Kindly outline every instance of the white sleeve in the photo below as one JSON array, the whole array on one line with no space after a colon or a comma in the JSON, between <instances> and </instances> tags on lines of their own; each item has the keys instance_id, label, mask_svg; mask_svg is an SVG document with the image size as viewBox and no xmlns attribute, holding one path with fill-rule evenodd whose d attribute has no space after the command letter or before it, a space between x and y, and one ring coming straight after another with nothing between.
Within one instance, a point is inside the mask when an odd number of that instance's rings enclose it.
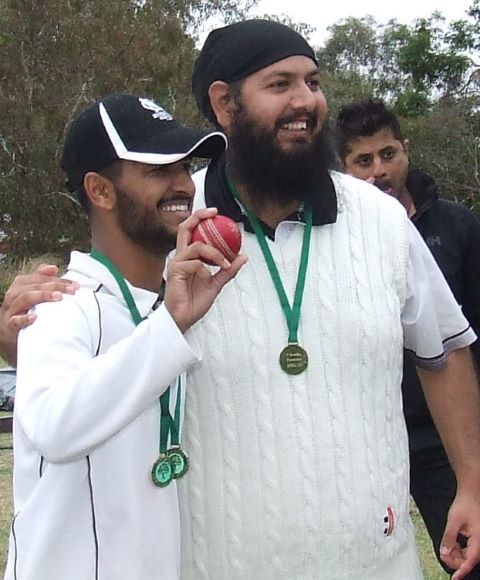
<instances>
[{"instance_id":1,"label":"white sleeve","mask_svg":"<svg viewBox=\"0 0 480 580\"><path fill-rule=\"evenodd\" d=\"M181 333L165 307L161 306L127 336L100 355L96 356L91 326L84 312L74 300L66 297L60 302L43 304L36 308L38 317L35 323L20 333L18 347L17 388L15 406L15 418L31 443L49 462L66 462L82 458L117 433L151 406L171 383L193 363L201 359L195 344L192 348Z\"/></svg>"},{"instance_id":2,"label":"white sleeve","mask_svg":"<svg viewBox=\"0 0 480 580\"><path fill-rule=\"evenodd\" d=\"M463 314L431 253L413 224L409 222L409 262L407 272L407 294L401 317L404 336L404 347L413 354L416 364L424 368L431 369L444 367L449 352L469 345L475 341L476 336Z\"/></svg>"}]
</instances>

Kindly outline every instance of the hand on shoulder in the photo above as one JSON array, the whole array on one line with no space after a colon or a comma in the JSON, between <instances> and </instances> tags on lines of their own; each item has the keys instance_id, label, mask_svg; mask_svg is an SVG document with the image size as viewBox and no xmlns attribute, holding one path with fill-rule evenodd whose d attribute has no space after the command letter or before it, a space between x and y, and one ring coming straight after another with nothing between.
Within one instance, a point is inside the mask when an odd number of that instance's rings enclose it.
<instances>
[{"instance_id":1,"label":"hand on shoulder","mask_svg":"<svg viewBox=\"0 0 480 580\"><path fill-rule=\"evenodd\" d=\"M69 280L58 278L58 266L42 264L32 274L22 275L18 274L5 294L4 300L0 308L0 353L10 364L15 365L16 361L16 351L17 339L19 330L31 324L35 319L35 314L28 311L36 305L43 302L61 301L63 293L72 294L78 289L78 284Z\"/></svg>"}]
</instances>

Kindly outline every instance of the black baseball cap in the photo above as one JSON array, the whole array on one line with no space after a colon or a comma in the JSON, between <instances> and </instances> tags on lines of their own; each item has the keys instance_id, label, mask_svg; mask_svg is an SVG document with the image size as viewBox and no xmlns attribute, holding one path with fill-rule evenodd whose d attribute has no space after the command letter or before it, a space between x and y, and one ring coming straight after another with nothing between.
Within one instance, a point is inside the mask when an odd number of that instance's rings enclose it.
<instances>
[{"instance_id":1,"label":"black baseball cap","mask_svg":"<svg viewBox=\"0 0 480 580\"><path fill-rule=\"evenodd\" d=\"M67 187L72 192L76 191L82 183L86 173L100 171L118 159L126 160L155 165L164 165L174 163L190 156L206 158L214 158L222 154L226 149L227 141L223 133L185 127L179 124L165 109L149 98L125 94L114 94L100 100L84 111L74 120L68 130L60 164L67 176Z\"/></svg>"}]
</instances>

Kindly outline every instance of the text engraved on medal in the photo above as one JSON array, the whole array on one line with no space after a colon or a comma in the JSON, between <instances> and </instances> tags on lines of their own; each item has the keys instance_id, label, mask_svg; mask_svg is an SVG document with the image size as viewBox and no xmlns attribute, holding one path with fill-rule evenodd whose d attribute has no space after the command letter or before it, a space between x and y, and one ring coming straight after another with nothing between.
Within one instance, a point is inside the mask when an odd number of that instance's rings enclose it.
<instances>
[{"instance_id":1,"label":"text engraved on medal","mask_svg":"<svg viewBox=\"0 0 480 580\"><path fill-rule=\"evenodd\" d=\"M281 367L287 374L296 375L305 371L308 365L308 356L305 350L297 344L290 344L281 351L280 358L280 363Z\"/></svg>"}]
</instances>

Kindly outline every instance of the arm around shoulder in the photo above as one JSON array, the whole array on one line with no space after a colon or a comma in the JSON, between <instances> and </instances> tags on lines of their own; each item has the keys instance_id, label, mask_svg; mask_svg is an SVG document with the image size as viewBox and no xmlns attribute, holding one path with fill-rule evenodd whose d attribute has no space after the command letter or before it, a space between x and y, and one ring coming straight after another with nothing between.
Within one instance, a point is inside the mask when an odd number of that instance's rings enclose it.
<instances>
[{"instance_id":1,"label":"arm around shoulder","mask_svg":"<svg viewBox=\"0 0 480 580\"><path fill-rule=\"evenodd\" d=\"M16 366L17 340L19 330L31 324L37 316L29 310L42 302L62 300L62 293L73 294L79 286L70 280L57 278L58 267L53 265L40 265L33 274L19 275L18 274L5 294L0 310L0 355L12 365Z\"/></svg>"}]
</instances>

